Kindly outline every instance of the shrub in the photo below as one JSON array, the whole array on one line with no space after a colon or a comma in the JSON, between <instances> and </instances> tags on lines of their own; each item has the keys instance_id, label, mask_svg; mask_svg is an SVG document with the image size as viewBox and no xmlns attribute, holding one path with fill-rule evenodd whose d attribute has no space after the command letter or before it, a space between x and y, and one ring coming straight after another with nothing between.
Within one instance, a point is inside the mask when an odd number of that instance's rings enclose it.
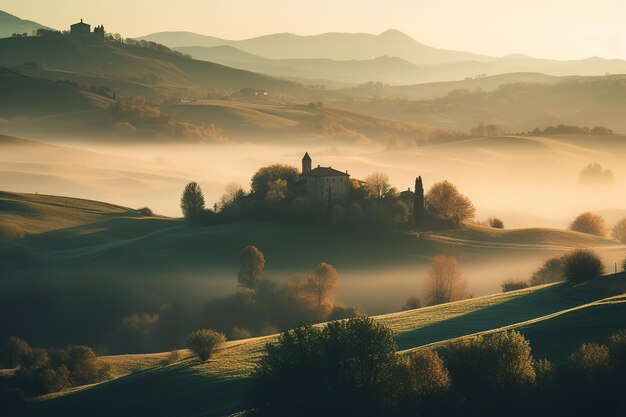
<instances>
[{"instance_id":1,"label":"shrub","mask_svg":"<svg viewBox=\"0 0 626 417\"><path fill-rule=\"evenodd\" d=\"M408 298L404 305L402 306L402 310L404 311L416 309L421 308L421 303L418 297L413 296Z\"/></svg>"},{"instance_id":2,"label":"shrub","mask_svg":"<svg viewBox=\"0 0 626 417\"><path fill-rule=\"evenodd\" d=\"M443 361L438 353L429 348L423 348L404 356L399 361L399 365L407 370L407 376L401 379L405 384L404 388L414 395L429 395L447 390L451 384L450 374Z\"/></svg>"},{"instance_id":3,"label":"shrub","mask_svg":"<svg viewBox=\"0 0 626 417\"><path fill-rule=\"evenodd\" d=\"M533 286L541 285L556 282L562 281L564 279L563 262L563 257L554 257L546 260L543 264L538 270L534 272L529 283Z\"/></svg>"},{"instance_id":4,"label":"shrub","mask_svg":"<svg viewBox=\"0 0 626 417\"><path fill-rule=\"evenodd\" d=\"M488 221L489 225L493 228L504 229L504 225L503 221L498 218L489 218Z\"/></svg>"},{"instance_id":5,"label":"shrub","mask_svg":"<svg viewBox=\"0 0 626 417\"><path fill-rule=\"evenodd\" d=\"M571 282L581 282L601 277L604 274L605 270L599 255L595 252L590 250L580 249L572 252L564 256L563 261L564 277Z\"/></svg>"},{"instance_id":6,"label":"shrub","mask_svg":"<svg viewBox=\"0 0 626 417\"><path fill-rule=\"evenodd\" d=\"M626 330L620 330L611 335L609 347L610 351L610 356L612 364L622 373L626 368Z\"/></svg>"},{"instance_id":7,"label":"shrub","mask_svg":"<svg viewBox=\"0 0 626 417\"><path fill-rule=\"evenodd\" d=\"M529 287L529 285L526 281L520 280L507 280L501 284L502 292L507 292L514 291L527 288Z\"/></svg>"},{"instance_id":8,"label":"shrub","mask_svg":"<svg viewBox=\"0 0 626 417\"><path fill-rule=\"evenodd\" d=\"M323 327L302 326L281 334L277 342L266 346L266 352L254 373L251 395L252 405L259 416L278 416L290 415L305 416L340 415L346 416L375 414L381 403L380 398L396 360L396 346L391 330L369 318L360 317L342 321L332 322Z\"/></svg>"},{"instance_id":9,"label":"shrub","mask_svg":"<svg viewBox=\"0 0 626 417\"><path fill-rule=\"evenodd\" d=\"M25 363L27 357L32 354L32 349L27 342L19 338L15 337L10 337L8 341L4 350L5 362L9 367L14 368L19 366Z\"/></svg>"},{"instance_id":10,"label":"shrub","mask_svg":"<svg viewBox=\"0 0 626 417\"><path fill-rule=\"evenodd\" d=\"M623 243L626 243L626 217L624 217L616 223L612 229L611 235L613 239L617 240Z\"/></svg>"},{"instance_id":11,"label":"shrub","mask_svg":"<svg viewBox=\"0 0 626 417\"><path fill-rule=\"evenodd\" d=\"M579 232L593 235L601 237L607 236L608 228L604 219L604 218L598 215L588 212L580 215L576 218L570 226L571 230Z\"/></svg>"},{"instance_id":12,"label":"shrub","mask_svg":"<svg viewBox=\"0 0 626 417\"><path fill-rule=\"evenodd\" d=\"M448 346L445 357L449 369L456 388L466 395L480 396L494 391L513 390L523 387L535 382L536 376L530 344L520 332L514 331L496 333L486 338L480 336L468 337L452 343Z\"/></svg>"},{"instance_id":13,"label":"shrub","mask_svg":"<svg viewBox=\"0 0 626 417\"><path fill-rule=\"evenodd\" d=\"M571 354L568 359L570 369L579 377L581 376L588 381L592 381L596 379L609 368L609 350L607 346L595 343L583 343L577 351Z\"/></svg>"},{"instance_id":14,"label":"shrub","mask_svg":"<svg viewBox=\"0 0 626 417\"><path fill-rule=\"evenodd\" d=\"M210 358L217 348L221 346L227 340L224 334L208 329L199 329L191 332L186 339L186 345L193 353L197 355L202 362L206 361Z\"/></svg>"},{"instance_id":15,"label":"shrub","mask_svg":"<svg viewBox=\"0 0 626 417\"><path fill-rule=\"evenodd\" d=\"M153 216L153 211L148 207L143 207L136 210L136 211L139 215L148 217Z\"/></svg>"}]
</instances>

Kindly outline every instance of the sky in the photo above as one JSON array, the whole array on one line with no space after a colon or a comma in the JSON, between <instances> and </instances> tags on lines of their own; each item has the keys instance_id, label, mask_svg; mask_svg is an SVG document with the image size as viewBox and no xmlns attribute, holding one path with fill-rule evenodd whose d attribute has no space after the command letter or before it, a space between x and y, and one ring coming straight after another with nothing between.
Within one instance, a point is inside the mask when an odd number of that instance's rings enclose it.
<instances>
[{"instance_id":1,"label":"sky","mask_svg":"<svg viewBox=\"0 0 626 417\"><path fill-rule=\"evenodd\" d=\"M351 0L83 0L0 0L0 10L58 29L64 29L81 18L92 25L103 24L108 32L120 33L126 37L137 37L160 31L188 31L230 39L241 39L273 33L286 32L307 35L329 32L352 32L381 33L391 28L400 30L422 43L439 48L461 50L494 56L520 53L542 58L563 59L577 59L595 56L626 59L626 0Z\"/></svg>"}]
</instances>

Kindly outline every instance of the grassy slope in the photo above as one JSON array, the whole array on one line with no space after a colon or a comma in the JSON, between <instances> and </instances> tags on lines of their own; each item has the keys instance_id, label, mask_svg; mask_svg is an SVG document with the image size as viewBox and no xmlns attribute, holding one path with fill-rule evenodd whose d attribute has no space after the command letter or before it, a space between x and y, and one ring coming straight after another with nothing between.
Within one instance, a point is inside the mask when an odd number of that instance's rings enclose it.
<instances>
[{"instance_id":1,"label":"grassy slope","mask_svg":"<svg viewBox=\"0 0 626 417\"><path fill-rule=\"evenodd\" d=\"M400 349L410 349L429 344L435 344L464 335L496 331L506 328L518 328L530 338L537 357L547 357L554 360L561 360L581 342L588 340L606 341L609 334L617 329L626 327L626 300L622 297L610 298L611 294L625 289L626 278L623 274L580 285L558 284L473 299L454 303L376 317L395 332ZM230 342L206 364L198 364L194 359L185 359L176 364L163 367L156 367L106 383L70 393L51 395L31 404L29 411L34 415L41 412L77 415L88 412L92 415L211 416L224 416L240 411L240 403L244 398L248 377L268 341L274 340L275 336ZM117 363L135 364L144 361L144 356L127 355L117 359Z\"/></svg>"}]
</instances>

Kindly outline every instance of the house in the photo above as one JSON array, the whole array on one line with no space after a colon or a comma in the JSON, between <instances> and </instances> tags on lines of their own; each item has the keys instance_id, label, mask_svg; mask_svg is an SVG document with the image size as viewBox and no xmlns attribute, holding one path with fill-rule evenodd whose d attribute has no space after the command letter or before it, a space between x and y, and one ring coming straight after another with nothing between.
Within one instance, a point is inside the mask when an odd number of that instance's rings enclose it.
<instances>
[{"instance_id":1,"label":"house","mask_svg":"<svg viewBox=\"0 0 626 417\"><path fill-rule=\"evenodd\" d=\"M402 201L413 202L415 197L415 193L410 190L412 189L408 188L407 190L400 192L400 198Z\"/></svg>"},{"instance_id":2,"label":"house","mask_svg":"<svg viewBox=\"0 0 626 417\"><path fill-rule=\"evenodd\" d=\"M70 25L70 34L73 36L87 37L91 37L98 40L104 40L105 30L103 25L97 26L94 29L92 33L91 29L91 25L83 22L82 18L81 21L77 23Z\"/></svg>"},{"instance_id":3,"label":"house","mask_svg":"<svg viewBox=\"0 0 626 417\"><path fill-rule=\"evenodd\" d=\"M301 180L304 184L306 192L312 200L325 200L329 198L329 193L332 200L341 200L347 195L351 188L350 176L347 171L343 172L335 169L330 166L326 167L318 166L312 169L312 160L307 151L302 159L302 169Z\"/></svg>"}]
</instances>

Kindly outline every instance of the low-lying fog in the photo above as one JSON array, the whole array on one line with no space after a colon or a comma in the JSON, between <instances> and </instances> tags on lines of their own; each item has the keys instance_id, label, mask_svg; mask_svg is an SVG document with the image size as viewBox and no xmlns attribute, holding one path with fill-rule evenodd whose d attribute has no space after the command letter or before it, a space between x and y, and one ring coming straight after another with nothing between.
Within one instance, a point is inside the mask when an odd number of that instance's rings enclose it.
<instances>
[{"instance_id":1,"label":"low-lying fog","mask_svg":"<svg viewBox=\"0 0 626 417\"><path fill-rule=\"evenodd\" d=\"M626 212L626 194L621 191L626 180L626 136L575 136L569 137L524 139L513 137L473 139L455 143L425 147L387 150L368 145L333 143L328 139L317 145L295 140L288 145L280 144L174 145L148 146L126 144L117 146L70 144L71 150L32 144L0 147L0 189L12 191L62 195L94 199L132 207L149 206L158 214L180 217L179 198L185 183L194 180L200 183L209 206L218 201L226 184L236 181L247 188L251 175L260 167L274 162L300 166L300 159L306 150L312 155L314 165L329 165L340 170L348 170L353 177L362 178L375 171L385 171L399 191L413 186L415 176L422 175L426 188L438 180L449 179L476 204L478 221L494 215L502 218L506 227L566 227L577 214L584 211L601 211L611 223ZM611 170L614 181L585 187L579 184L579 172L590 163L599 163L604 170Z\"/></svg>"}]
</instances>

